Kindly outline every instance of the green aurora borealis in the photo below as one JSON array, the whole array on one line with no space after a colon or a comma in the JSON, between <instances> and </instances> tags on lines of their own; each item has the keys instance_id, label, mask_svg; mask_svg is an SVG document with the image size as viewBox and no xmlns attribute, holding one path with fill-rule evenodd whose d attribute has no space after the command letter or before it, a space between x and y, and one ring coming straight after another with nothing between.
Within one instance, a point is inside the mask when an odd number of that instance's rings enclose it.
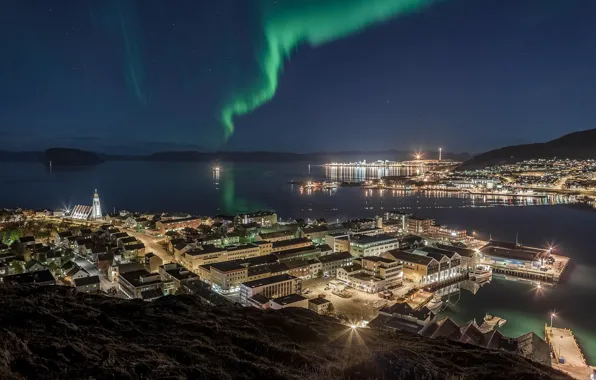
<instances>
[{"instance_id":1,"label":"green aurora borealis","mask_svg":"<svg viewBox=\"0 0 596 380\"><path fill-rule=\"evenodd\" d=\"M285 62L296 48L303 44L318 46L357 33L370 26L419 9L429 5L434 0L300 0L292 1L288 0L275 2L262 0L260 4L263 40L256 55L259 71L256 77L251 79L251 85L243 90L231 93L221 109L221 120L225 129L224 134L228 139L234 131L234 116L246 114L272 99L278 87L278 78Z\"/></svg>"}]
</instances>

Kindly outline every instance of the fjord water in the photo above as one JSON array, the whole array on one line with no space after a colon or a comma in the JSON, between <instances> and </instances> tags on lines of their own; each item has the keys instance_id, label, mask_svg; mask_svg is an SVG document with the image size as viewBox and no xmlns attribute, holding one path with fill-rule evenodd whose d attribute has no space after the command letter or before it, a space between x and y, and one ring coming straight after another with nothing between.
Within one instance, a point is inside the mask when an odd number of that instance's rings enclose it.
<instances>
[{"instance_id":1,"label":"fjord water","mask_svg":"<svg viewBox=\"0 0 596 380\"><path fill-rule=\"evenodd\" d=\"M555 197L548 200L527 200L522 203L502 199L494 200L441 192L423 193L342 188L329 192L300 190L300 186L287 184L291 180L325 179L357 181L387 175L409 174L414 168L389 171L376 169L351 169L340 173L314 165L309 169L308 164L238 163L222 163L220 172L214 172L210 163L107 162L96 167L49 171L39 163L0 163L0 207L60 208L77 204L90 204L94 188L98 188L104 211L123 209L138 211L183 211L202 215L233 214L261 209L276 210L281 219L323 217L330 221L378 215L393 209L404 209L422 216L435 218L438 222L472 230L480 237L514 241L517 233L520 243L535 246L555 244L560 252L572 258L573 266L566 281L554 287L544 287L540 290L528 283L497 279L480 289L476 295L462 290L455 308L444 313L462 323L475 318L479 323L487 312L509 320L501 331L512 337L533 330L542 337L551 312L556 310L554 325L574 330L591 363L596 363L596 252L593 235L596 231L596 212L587 207L568 204L565 197Z\"/></svg>"}]
</instances>

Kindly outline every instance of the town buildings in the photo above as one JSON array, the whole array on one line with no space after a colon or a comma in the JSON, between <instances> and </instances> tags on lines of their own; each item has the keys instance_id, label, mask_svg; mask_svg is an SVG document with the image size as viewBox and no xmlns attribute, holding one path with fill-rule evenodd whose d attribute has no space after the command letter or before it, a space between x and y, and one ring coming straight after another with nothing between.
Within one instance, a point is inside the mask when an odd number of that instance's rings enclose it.
<instances>
[{"instance_id":1,"label":"town buildings","mask_svg":"<svg viewBox=\"0 0 596 380\"><path fill-rule=\"evenodd\" d=\"M419 234L428 235L434 222L432 219L423 218L414 216L410 216L408 219L408 227L407 231L411 234Z\"/></svg>"},{"instance_id":2,"label":"town buildings","mask_svg":"<svg viewBox=\"0 0 596 380\"><path fill-rule=\"evenodd\" d=\"M387 251L398 248L398 241L396 237L389 235L382 234L377 236L355 235L351 237L350 248L350 253L354 256L360 257L373 256L378 256Z\"/></svg>"},{"instance_id":3,"label":"town buildings","mask_svg":"<svg viewBox=\"0 0 596 380\"><path fill-rule=\"evenodd\" d=\"M248 307L250 298L257 294L261 294L269 298L276 298L285 296L293 293L300 294L302 289L302 281L295 277L287 274L283 274L262 279L242 283L240 287L240 303Z\"/></svg>"},{"instance_id":4,"label":"town buildings","mask_svg":"<svg viewBox=\"0 0 596 380\"><path fill-rule=\"evenodd\" d=\"M132 271L118 274L118 289L129 299L137 298L147 300L155 299L157 294L163 295L163 286L160 274L153 274L144 269Z\"/></svg>"},{"instance_id":5,"label":"town buildings","mask_svg":"<svg viewBox=\"0 0 596 380\"><path fill-rule=\"evenodd\" d=\"M187 217L189 218L178 219L160 220L156 222L156 228L161 235L165 235L169 231L174 231L181 230L185 228L197 228L204 223L204 219L195 217Z\"/></svg>"}]
</instances>

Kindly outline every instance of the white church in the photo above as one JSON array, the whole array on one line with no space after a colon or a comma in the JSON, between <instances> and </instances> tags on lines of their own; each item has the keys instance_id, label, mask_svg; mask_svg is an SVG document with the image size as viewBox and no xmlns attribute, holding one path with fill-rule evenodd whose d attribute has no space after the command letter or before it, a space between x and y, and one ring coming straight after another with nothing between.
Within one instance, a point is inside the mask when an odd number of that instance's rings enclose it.
<instances>
[{"instance_id":1,"label":"white church","mask_svg":"<svg viewBox=\"0 0 596 380\"><path fill-rule=\"evenodd\" d=\"M70 217L74 219L83 220L97 220L102 219L102 215L100 199L96 188L95 190L92 205L78 205L73 208Z\"/></svg>"}]
</instances>

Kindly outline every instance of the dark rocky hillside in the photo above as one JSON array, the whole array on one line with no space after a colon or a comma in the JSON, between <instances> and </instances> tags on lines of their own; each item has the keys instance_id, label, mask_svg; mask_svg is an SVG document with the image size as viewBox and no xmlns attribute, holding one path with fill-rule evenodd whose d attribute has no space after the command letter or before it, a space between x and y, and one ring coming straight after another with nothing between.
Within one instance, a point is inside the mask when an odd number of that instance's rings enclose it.
<instances>
[{"instance_id":1,"label":"dark rocky hillside","mask_svg":"<svg viewBox=\"0 0 596 380\"><path fill-rule=\"evenodd\" d=\"M509 353L492 351L441 340L431 340L407 333L386 333L365 329L356 332L304 309L287 309L277 312L263 312L255 309L235 307L219 308L212 307L191 296L164 297L153 303L120 300L101 296L75 295L72 288L57 287L0 289L0 379L320 379L564 379L568 378L553 370Z\"/></svg>"},{"instance_id":2,"label":"dark rocky hillside","mask_svg":"<svg viewBox=\"0 0 596 380\"><path fill-rule=\"evenodd\" d=\"M528 144L504 147L475 156L458 167L457 170L468 170L481 169L489 166L519 162L525 160L535 158L553 158L586 159L596 159L596 129L591 129L572 133L551 141L543 143Z\"/></svg>"}]
</instances>

